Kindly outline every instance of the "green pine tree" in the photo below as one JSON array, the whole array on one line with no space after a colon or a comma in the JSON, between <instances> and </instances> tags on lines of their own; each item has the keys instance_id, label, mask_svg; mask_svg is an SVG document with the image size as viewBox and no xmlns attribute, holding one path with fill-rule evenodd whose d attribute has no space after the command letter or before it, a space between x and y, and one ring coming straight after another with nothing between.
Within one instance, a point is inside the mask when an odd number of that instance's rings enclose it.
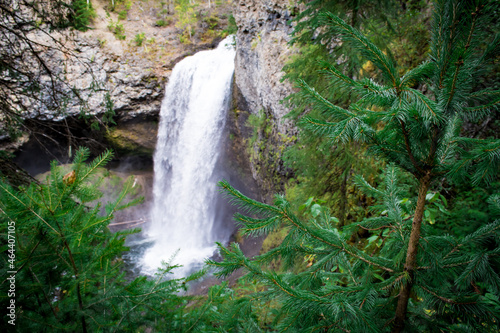
<instances>
[{"instance_id":1,"label":"green pine tree","mask_svg":"<svg viewBox=\"0 0 500 333\"><path fill-rule=\"evenodd\" d=\"M320 61L337 62L337 68L351 78L370 77L373 73L371 62L367 61L352 45L340 42L337 31L323 28L319 13L323 11L328 11L344 19L347 23L365 33L370 40L392 57L397 56L401 61L401 67L406 68L420 61L428 48L428 36L428 32L421 19L428 14L418 11L419 7L411 1L393 2L381 0L357 0L347 1L316 0L312 1L302 1L305 9L296 15L292 43L297 52L284 67L285 78L293 82L299 78L311 84L324 97L342 107L347 107L355 97L352 93L333 89L327 77L316 74ZM334 215L339 218L341 226L346 223L346 217L353 218L366 214L366 207L358 204L365 199L363 195L350 184L352 174L364 174L369 178L374 178L378 166L374 159L366 154L363 146L357 143L346 145L332 145L328 138L316 135L299 126L303 133L298 136L297 143L286 152L284 159L294 171L297 181L293 201L304 201L311 196L321 200L328 199L328 204L334 211ZM289 116L295 119L309 109L309 104L305 102L300 93L287 96L286 101L292 110ZM314 117L321 117L320 110L307 111ZM388 45L395 49L392 52Z\"/></svg>"},{"instance_id":2,"label":"green pine tree","mask_svg":"<svg viewBox=\"0 0 500 333\"><path fill-rule=\"evenodd\" d=\"M73 0L71 4L71 8L72 12L70 16L69 22L71 26L78 30L82 31L86 31L90 29L89 25L96 16L95 10L92 6L91 2L87 0Z\"/></svg>"},{"instance_id":3,"label":"green pine tree","mask_svg":"<svg viewBox=\"0 0 500 333\"><path fill-rule=\"evenodd\" d=\"M8 323L11 318L3 315L1 327L26 332L133 332L154 328L168 332L183 331L190 319L183 311L190 298L179 294L190 280L198 277L200 273L184 279L167 279L175 266L169 266L162 270L153 278L127 276L121 256L128 249L124 244L126 236L139 230L124 230L113 233L107 228L116 210L126 208L141 199L128 200L127 195L134 187L132 178L125 182L123 191L119 194L117 200L103 206L94 202L103 195L96 189L101 180L95 172L111 158L111 153L106 152L89 164L84 163L88 156L88 150L81 149L77 152L70 172L64 175L60 167L53 166L50 174L45 181L15 188L2 181L0 185L0 218L1 226L0 243L2 264L0 270L2 278L0 299L3 310L15 299L15 327ZM15 281L14 294L10 294L11 284L9 278L13 276Z\"/></svg>"},{"instance_id":4,"label":"green pine tree","mask_svg":"<svg viewBox=\"0 0 500 333\"><path fill-rule=\"evenodd\" d=\"M466 331L497 332L500 326L500 305L498 296L500 291L500 220L493 221L462 237L434 233L425 206L432 196L428 192L435 181L444 179L450 181L468 179L474 184L488 183L497 178L500 164L500 141L496 139L473 139L462 136L463 122L478 121L497 110L500 103L500 91L486 88L478 84L485 68L497 57L500 39L498 33L492 37L488 34L488 28L499 9L497 2L485 0L469 2L453 0L436 0L434 6L430 59L400 76L395 62L358 31L333 14L320 14L320 22L340 36L378 69L375 79L352 79L330 63L324 62L322 72L327 75L334 88L356 96L347 109L335 105L303 81L298 82L302 97L313 108L325 115L327 120L304 116L301 121L304 127L331 140L334 145L353 141L367 144L371 153L392 165L386 170L384 189L376 189L360 177L356 183L379 201L379 206L373 206L374 216L339 231L326 210L306 221L299 219L283 196L277 196L274 207L249 199L223 181L222 186L234 201L254 217L238 214L236 218L247 234L260 234L272 231L284 225L290 230L280 246L252 259L246 258L236 244L230 249L220 246L225 260L220 263L209 261L224 276L242 267L268 285L267 296L278 299L282 305L277 328L284 330L375 332L388 331L396 332L445 331ZM289 267L306 255L315 257L315 263L298 274L271 272L261 268L270 260L281 258ZM373 233L366 244L353 244L349 237L358 227ZM499 196L489 198L494 211L499 209ZM398 173L412 176L408 184L400 183ZM419 89L427 86L427 94Z\"/></svg>"}]
</instances>

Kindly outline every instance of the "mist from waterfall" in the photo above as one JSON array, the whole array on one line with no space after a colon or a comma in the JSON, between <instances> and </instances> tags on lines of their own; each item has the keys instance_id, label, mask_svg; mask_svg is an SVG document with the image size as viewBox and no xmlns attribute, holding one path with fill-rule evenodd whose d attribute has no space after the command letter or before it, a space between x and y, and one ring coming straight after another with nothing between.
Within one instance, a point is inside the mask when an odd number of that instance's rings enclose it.
<instances>
[{"instance_id":1,"label":"mist from waterfall","mask_svg":"<svg viewBox=\"0 0 500 333\"><path fill-rule=\"evenodd\" d=\"M215 201L217 196L216 164L220 156L220 142L230 101L235 52L233 44L234 38L230 36L221 42L215 50L202 51L184 59L175 66L169 79L161 109L157 143L154 160L153 208L151 214L151 223L146 232L146 236L154 241L154 245L147 249L141 263L143 272L153 274L163 261L168 261L175 255L171 264L180 264L185 267L175 270L176 277L185 275L202 264L204 259L213 255L215 248L214 241L226 241L216 238L218 225Z\"/></svg>"}]
</instances>

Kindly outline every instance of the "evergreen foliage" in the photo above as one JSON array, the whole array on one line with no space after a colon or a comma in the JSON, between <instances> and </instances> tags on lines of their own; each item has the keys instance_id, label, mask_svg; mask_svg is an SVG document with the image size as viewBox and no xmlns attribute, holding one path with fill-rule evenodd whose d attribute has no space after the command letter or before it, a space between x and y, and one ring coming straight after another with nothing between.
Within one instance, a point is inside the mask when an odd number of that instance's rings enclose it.
<instances>
[{"instance_id":1,"label":"evergreen foliage","mask_svg":"<svg viewBox=\"0 0 500 333\"><path fill-rule=\"evenodd\" d=\"M352 75L357 76L356 70L362 67L363 59L351 46L340 42L337 35L329 29L325 29L320 19L320 12L330 12L340 17L353 27L362 31L377 41L377 45L381 46L388 51L386 46L399 35L398 28L400 20L409 19L410 10L406 6L406 1L402 1L404 9L393 1L377 0L352 0L346 1L314 0L312 1L301 1L304 7L302 11L298 13L294 19L296 23L292 34L293 38L290 44L298 46L299 55L293 58L291 62L286 65L284 69L287 73L286 78L294 80L300 77L313 84L318 89L327 83L322 77L315 74L318 60L325 60L337 63L346 69ZM326 89L323 93L328 94L328 98L334 97L334 91ZM379 37L383 35L381 27L385 27L386 35L384 40Z\"/></svg>"},{"instance_id":2,"label":"evergreen foliage","mask_svg":"<svg viewBox=\"0 0 500 333\"><path fill-rule=\"evenodd\" d=\"M331 83L325 75L316 75L321 62L326 61L337 64L337 68L350 77L369 77L374 75L373 63L360 56L359 52L347 43L342 43L335 31L322 26L319 13L329 11L342 18L350 25L360 29L372 41L392 57L398 57L402 62L403 68L413 65L427 49L426 41L428 40L427 27L420 21L424 14L419 11L420 5L405 1L398 3L387 1L303 1L305 9L296 15L292 42L297 52L285 66L285 78L292 81L299 79L306 81L324 97L345 108L355 98L351 92L331 88ZM285 163L295 171L297 181L294 190L298 198L293 200L304 200L311 196L327 202L343 225L347 218L355 219L365 214L366 207L358 202L366 202L366 197L352 186L350 180L353 174L364 174L371 179L377 178L378 169L383 167L367 154L363 146L359 144L341 145L332 146L328 139L323 136L318 136L297 124L303 133L298 138L297 143L288 150L284 156ZM309 110L309 106L299 93L294 93L285 99L292 110L289 116L295 119L307 111L313 117L324 117L317 109Z\"/></svg>"},{"instance_id":3,"label":"evergreen foliage","mask_svg":"<svg viewBox=\"0 0 500 333\"><path fill-rule=\"evenodd\" d=\"M351 181L354 174L364 174L369 180L379 182L379 170L384 165L366 154L366 149L359 144L339 145L333 145L326 139L303 130L296 144L285 151L284 158L286 165L294 169L296 180L290 184L287 190L287 197L293 203L302 203L307 198L312 198L321 202L332 211L334 216L338 218L340 222L339 227L344 226L348 220L356 220L365 216L370 201L362 192L357 190Z\"/></svg>"},{"instance_id":4,"label":"evergreen foliage","mask_svg":"<svg viewBox=\"0 0 500 333\"><path fill-rule=\"evenodd\" d=\"M373 216L339 230L327 210L307 220L299 219L283 196L277 196L273 205L264 204L246 197L224 182L220 184L235 204L244 209L247 215L237 214L236 219L242 226L245 233L251 235L268 233L282 226L289 228L288 235L280 246L252 259L246 258L236 244L228 248L219 244L224 262L207 261L217 268L219 276L226 276L243 267L254 277L267 283L268 289L264 296L279 300L282 309L275 329L295 331L326 331L379 332L383 331L402 332L438 331L442 330L496 332L500 328L499 277L500 220L491 220L466 235L447 235L435 231L430 214L426 214L426 204L436 196L427 193L437 180L462 181L467 178L474 184L488 184L497 178L500 164L500 141L496 139L473 139L462 136L462 125L468 121L478 121L498 110L500 91L478 86L484 70L498 56L499 36L488 36L486 27L494 22L499 5L493 1L483 0L467 2L452 0L436 0L434 6L430 59L402 74L394 60L356 29L331 13L322 13L317 18L324 30L330 30L377 68L374 78L353 79L329 62L322 62L322 72L328 79L333 89L353 96L348 107L338 106L302 80L298 81L300 98L323 117L303 116L301 124L311 132L329 139L333 146L355 141L367 145L370 153L389 163L382 188L374 187L362 178L357 179L358 186L376 199L379 205L373 207ZM299 274L279 273L262 269L271 260L279 258L290 267L305 255L313 255L316 262ZM351 236L359 228L371 233L368 244L352 243ZM493 211L498 211L498 195L488 199ZM411 176L408 182L400 184L401 173L406 177ZM427 91L418 90L426 85Z\"/></svg>"},{"instance_id":5,"label":"evergreen foliage","mask_svg":"<svg viewBox=\"0 0 500 333\"><path fill-rule=\"evenodd\" d=\"M107 228L115 211L129 206L141 199L127 201L127 195L133 188L133 178L127 181L117 200L104 206L91 204L102 195L97 189L100 180L94 176L96 170L110 160L111 154L107 151L89 164L84 163L88 156L88 151L81 149L76 153L72 171L63 176L60 168L53 165L51 173L43 183L32 183L27 187L15 188L4 182L0 182L0 207L2 262L0 271L3 278L1 286L1 303L4 310L12 297L8 297L8 271L15 271L16 329L28 332L131 332L156 327L164 331L181 331L188 319L183 318L183 309L189 298L179 295L189 281L198 277L202 272L184 279L166 279L176 266L168 266L151 279L140 277L133 279L127 276L122 267L121 254L128 249L124 246L125 237L139 230L124 230L112 233ZM3 316L2 327L10 329L9 317ZM7 240L15 236L15 246L7 246L13 243ZM6 232L15 229L15 234Z\"/></svg>"},{"instance_id":6,"label":"evergreen foliage","mask_svg":"<svg viewBox=\"0 0 500 333\"><path fill-rule=\"evenodd\" d=\"M73 13L70 18L70 24L76 29L82 31L87 31L91 22L95 17L96 13L92 6L90 1L84 0L73 0L71 7Z\"/></svg>"},{"instance_id":7,"label":"evergreen foliage","mask_svg":"<svg viewBox=\"0 0 500 333\"><path fill-rule=\"evenodd\" d=\"M357 178L357 183L378 199L379 205L374 207L375 216L340 231L335 227L332 218L324 208L315 218L303 221L291 211L288 201L277 195L274 207L251 200L232 188L226 183L221 184L238 206L250 213L258 214L265 217L257 219L242 215L236 217L247 234L266 233L282 224L290 228L287 237L280 246L251 260L244 256L236 243L229 248L219 245L225 261L221 263L209 261L211 265L218 267L220 276L225 276L242 267L247 269L251 278L260 280L268 286L267 290L252 297L277 300L281 305L279 320L274 328L278 330L303 331L324 330L331 331L346 330L356 332L377 332L389 330L399 289L409 278L404 266L406 248L405 241L411 228L413 211L412 206L402 205L404 188L397 180L397 168L391 167L386 170L384 189L375 189L362 178ZM424 237L421 243L424 253L419 259L418 284L414 289L411 303L412 307L406 328L408 332L435 331L462 331L466 329L481 332L494 332L499 328L500 305L497 293L499 278L498 242L500 219L482 227L466 237L458 238L446 235ZM279 258L292 268L302 257L314 255L314 263L298 274L263 271L262 266L274 259ZM351 233L358 227L372 231L374 240L366 244L364 250L359 248L359 244L350 244ZM489 199L493 209L498 209L498 195ZM239 301L251 303L252 299L247 297ZM380 244L375 246L371 242Z\"/></svg>"},{"instance_id":8,"label":"evergreen foliage","mask_svg":"<svg viewBox=\"0 0 500 333\"><path fill-rule=\"evenodd\" d=\"M175 0L175 11L177 20L176 25L177 28L181 29L181 33L180 38L181 42L186 43L190 42L196 26L197 22L197 11L195 10L198 5L195 1L189 0Z\"/></svg>"}]
</instances>

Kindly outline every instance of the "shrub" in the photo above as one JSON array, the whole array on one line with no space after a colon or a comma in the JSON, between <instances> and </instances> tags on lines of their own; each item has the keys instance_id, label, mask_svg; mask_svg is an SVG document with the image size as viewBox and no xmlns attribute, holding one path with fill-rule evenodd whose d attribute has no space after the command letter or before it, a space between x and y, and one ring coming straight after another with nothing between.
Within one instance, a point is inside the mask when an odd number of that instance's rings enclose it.
<instances>
[{"instance_id":1,"label":"shrub","mask_svg":"<svg viewBox=\"0 0 500 333\"><path fill-rule=\"evenodd\" d=\"M125 40L126 38L125 34L125 30L122 24L117 21L117 22L110 21L110 23L108 26L109 30L115 35L117 39L121 40Z\"/></svg>"},{"instance_id":2,"label":"shrub","mask_svg":"<svg viewBox=\"0 0 500 333\"><path fill-rule=\"evenodd\" d=\"M160 19L156 21L156 26L160 27L164 27L170 25L172 21L171 18L166 18L164 19Z\"/></svg>"},{"instance_id":3,"label":"shrub","mask_svg":"<svg viewBox=\"0 0 500 333\"><path fill-rule=\"evenodd\" d=\"M135 37L134 41L138 47L142 46L143 43L145 39L145 33L141 32L143 33L136 34Z\"/></svg>"},{"instance_id":4,"label":"shrub","mask_svg":"<svg viewBox=\"0 0 500 333\"><path fill-rule=\"evenodd\" d=\"M225 33L229 35L234 34L236 34L238 28L237 27L235 19L233 15L231 13L228 18L228 25L224 32Z\"/></svg>"},{"instance_id":5,"label":"shrub","mask_svg":"<svg viewBox=\"0 0 500 333\"><path fill-rule=\"evenodd\" d=\"M90 2L88 4L86 0L74 0L71 5L71 10L72 8L73 13L70 17L70 24L76 29L82 31L87 31L91 22L96 16L95 10L93 8Z\"/></svg>"},{"instance_id":6,"label":"shrub","mask_svg":"<svg viewBox=\"0 0 500 333\"><path fill-rule=\"evenodd\" d=\"M119 12L118 15L118 19L121 20L125 20L127 18L128 12L127 10L123 10Z\"/></svg>"}]
</instances>

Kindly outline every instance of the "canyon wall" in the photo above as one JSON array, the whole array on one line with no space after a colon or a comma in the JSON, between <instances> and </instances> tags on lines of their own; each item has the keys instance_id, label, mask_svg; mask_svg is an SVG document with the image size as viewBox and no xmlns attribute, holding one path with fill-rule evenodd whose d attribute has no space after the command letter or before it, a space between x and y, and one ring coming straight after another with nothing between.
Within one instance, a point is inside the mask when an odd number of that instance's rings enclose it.
<instances>
[{"instance_id":1,"label":"canyon wall","mask_svg":"<svg viewBox=\"0 0 500 333\"><path fill-rule=\"evenodd\" d=\"M295 140L296 131L291 121L284 118L289 111L281 101L293 91L290 82L281 82L283 75L282 69L292 52L288 44L293 27L290 21L296 8L289 4L289 0L251 0L251 1L234 1L234 15L238 29L236 41L237 49L235 75L235 115L237 126L246 138L244 144L250 159L250 163L253 175L263 190L269 195L283 190L284 180L290 172L283 164L281 157L285 148Z\"/></svg>"},{"instance_id":2,"label":"canyon wall","mask_svg":"<svg viewBox=\"0 0 500 333\"><path fill-rule=\"evenodd\" d=\"M20 139L11 140L8 127L0 121L0 149L15 151L24 145L28 139L39 141L48 136L62 146L80 146L95 141L96 153L107 145L118 152L127 150L154 151L154 143L145 145L135 138L144 134L155 141L156 133L149 124L146 134L140 127L138 132L132 124L146 121L153 125L157 121L164 93L165 85L175 64L184 58L201 50L214 48L222 38L218 35L226 26L231 6L228 2L211 8L201 5L197 7L198 22L192 40L184 42L179 39L180 31L171 17L166 25L158 25L158 18L165 15L165 3L156 1L132 2L125 17L117 18L122 14L111 10L109 0L93 0L92 4L96 12L91 28L85 32L68 29L50 31L49 27L43 26L30 32L27 36L36 46L36 52L44 66L30 68L41 88L40 94L47 103L42 103L33 96L13 96L12 100L31 130ZM118 124L107 131L89 125L99 124L103 116L109 119L109 108L114 110L113 120ZM56 105L48 97L54 86L65 99ZM64 136L71 132L74 137L67 141ZM42 138L32 139L39 134ZM115 29L121 27L120 33ZM78 137L83 140L74 141Z\"/></svg>"},{"instance_id":3,"label":"canyon wall","mask_svg":"<svg viewBox=\"0 0 500 333\"><path fill-rule=\"evenodd\" d=\"M243 1L235 0L225 8L217 8L215 13L204 7L199 19L198 36L190 44L179 43L179 32L175 26L159 27L154 24L160 8L152 3L134 4L126 20L120 21L124 25L127 40L120 40L108 28L109 22L119 22L115 14L106 12L107 1L95 0L94 3L97 13L93 28L86 32L71 31L55 32L46 40L43 34L34 37L44 44L51 44L51 39L59 41L73 54L69 57L62 52L44 52L49 68L56 68L60 76L80 91L81 95L87 102L87 110L90 115L100 117L106 110L106 94L113 103L113 108L118 126L107 133L106 143L119 152L153 152L156 134L155 123L138 128L133 123L157 119L163 97L164 88L173 66L181 59L200 50L214 47L220 38L201 38L207 33L206 18L216 16L221 24L219 31L227 25L227 19L232 11L237 25L235 70L232 113L228 114L234 155L241 159L248 158L253 177L267 196L283 190L285 181L291 171L283 164L282 157L284 149L295 141L296 130L291 121L285 118L289 110L280 102L292 92L292 86L288 81L281 82L284 74L281 70L293 52L288 44L293 27L291 21L297 9L286 0L257 0ZM32 107L29 117L48 122L59 123L69 115L74 117L81 138L105 134L94 130L78 118L82 104L76 99L68 101L64 115L58 115L42 107ZM144 33L144 43L140 46L134 42L134 36ZM145 135L152 139L145 143L137 138Z\"/></svg>"}]
</instances>

